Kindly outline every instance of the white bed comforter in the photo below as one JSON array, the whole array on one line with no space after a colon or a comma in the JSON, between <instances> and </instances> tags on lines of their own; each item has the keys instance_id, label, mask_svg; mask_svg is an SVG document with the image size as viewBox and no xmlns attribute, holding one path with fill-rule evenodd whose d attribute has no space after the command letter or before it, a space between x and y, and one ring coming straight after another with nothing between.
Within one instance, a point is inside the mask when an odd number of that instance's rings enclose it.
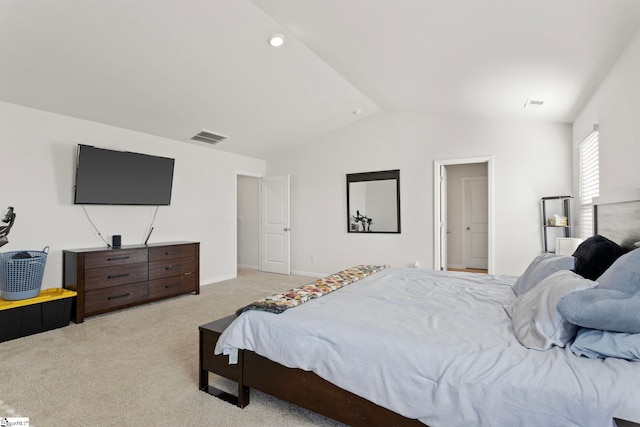
<instances>
[{"instance_id":1,"label":"white bed comforter","mask_svg":"<svg viewBox=\"0 0 640 427\"><path fill-rule=\"evenodd\" d=\"M219 339L215 353L236 349L248 349L288 367L312 371L338 386L409 418L415 418L432 427L474 426L509 427L521 426L596 427L611 426L613 416L640 421L640 364L617 359L595 360L576 357L569 349L554 347L547 351L530 350L520 345L514 335L510 319L502 307L516 299L511 287L515 278L508 276L481 275L409 269L388 269L325 296L279 314L256 311L248 311L239 316Z\"/></svg>"}]
</instances>

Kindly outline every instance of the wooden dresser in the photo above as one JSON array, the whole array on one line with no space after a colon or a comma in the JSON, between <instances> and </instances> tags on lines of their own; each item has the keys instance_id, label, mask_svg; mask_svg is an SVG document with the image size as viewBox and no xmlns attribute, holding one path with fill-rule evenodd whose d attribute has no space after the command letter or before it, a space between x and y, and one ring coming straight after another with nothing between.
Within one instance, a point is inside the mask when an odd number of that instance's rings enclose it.
<instances>
[{"instance_id":1,"label":"wooden dresser","mask_svg":"<svg viewBox=\"0 0 640 427\"><path fill-rule=\"evenodd\" d=\"M72 310L72 320L76 323L82 323L85 317L192 292L199 295L199 242L172 242L146 245L123 246L119 248L96 248L69 250L63 250L64 288L71 289L77 292L77 298Z\"/></svg>"}]
</instances>

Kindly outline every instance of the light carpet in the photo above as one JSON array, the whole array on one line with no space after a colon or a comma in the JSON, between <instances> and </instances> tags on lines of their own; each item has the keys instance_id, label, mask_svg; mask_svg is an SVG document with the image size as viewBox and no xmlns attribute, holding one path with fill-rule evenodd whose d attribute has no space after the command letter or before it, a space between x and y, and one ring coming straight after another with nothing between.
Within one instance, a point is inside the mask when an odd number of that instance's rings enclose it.
<instances>
[{"instance_id":1,"label":"light carpet","mask_svg":"<svg viewBox=\"0 0 640 427\"><path fill-rule=\"evenodd\" d=\"M81 324L70 323L67 327L0 343L0 417L29 417L30 427L65 426L153 426L157 425L190 426L344 426L342 424L252 389L250 406L240 409L209 395L198 388L198 364L199 326L233 313L238 308L258 299L312 281L310 277L281 275L239 269L238 278L201 287L201 295L187 295L88 318ZM232 392L236 384L211 374L210 383Z\"/></svg>"}]
</instances>

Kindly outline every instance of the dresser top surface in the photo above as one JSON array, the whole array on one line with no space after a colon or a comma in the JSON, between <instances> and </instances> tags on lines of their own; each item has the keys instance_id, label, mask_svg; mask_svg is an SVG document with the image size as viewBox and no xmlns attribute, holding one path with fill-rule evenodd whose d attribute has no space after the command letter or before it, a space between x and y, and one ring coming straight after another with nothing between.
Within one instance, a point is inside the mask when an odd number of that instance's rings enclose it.
<instances>
[{"instance_id":1,"label":"dresser top surface","mask_svg":"<svg viewBox=\"0 0 640 427\"><path fill-rule=\"evenodd\" d=\"M165 242L145 244L131 245L123 245L119 247L100 247L76 249L67 249L62 252L69 253L76 253L99 252L105 252L112 251L114 252L123 250L140 249L144 249L156 247L171 246L177 245L194 244L199 244L199 242L189 241L177 241L173 242Z\"/></svg>"}]
</instances>

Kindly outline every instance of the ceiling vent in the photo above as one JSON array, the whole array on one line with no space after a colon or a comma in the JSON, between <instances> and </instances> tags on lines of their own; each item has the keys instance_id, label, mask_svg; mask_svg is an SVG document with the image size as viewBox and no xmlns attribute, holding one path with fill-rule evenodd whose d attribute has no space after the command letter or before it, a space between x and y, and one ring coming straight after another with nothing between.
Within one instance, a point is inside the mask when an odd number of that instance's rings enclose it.
<instances>
[{"instance_id":1,"label":"ceiling vent","mask_svg":"<svg viewBox=\"0 0 640 427\"><path fill-rule=\"evenodd\" d=\"M523 108L534 107L541 107L544 105L545 101L543 100L535 100L527 99L523 107Z\"/></svg>"},{"instance_id":2,"label":"ceiling vent","mask_svg":"<svg viewBox=\"0 0 640 427\"><path fill-rule=\"evenodd\" d=\"M190 140L203 142L214 145L228 138L228 137L205 130L201 130L201 131L191 137Z\"/></svg>"}]
</instances>

